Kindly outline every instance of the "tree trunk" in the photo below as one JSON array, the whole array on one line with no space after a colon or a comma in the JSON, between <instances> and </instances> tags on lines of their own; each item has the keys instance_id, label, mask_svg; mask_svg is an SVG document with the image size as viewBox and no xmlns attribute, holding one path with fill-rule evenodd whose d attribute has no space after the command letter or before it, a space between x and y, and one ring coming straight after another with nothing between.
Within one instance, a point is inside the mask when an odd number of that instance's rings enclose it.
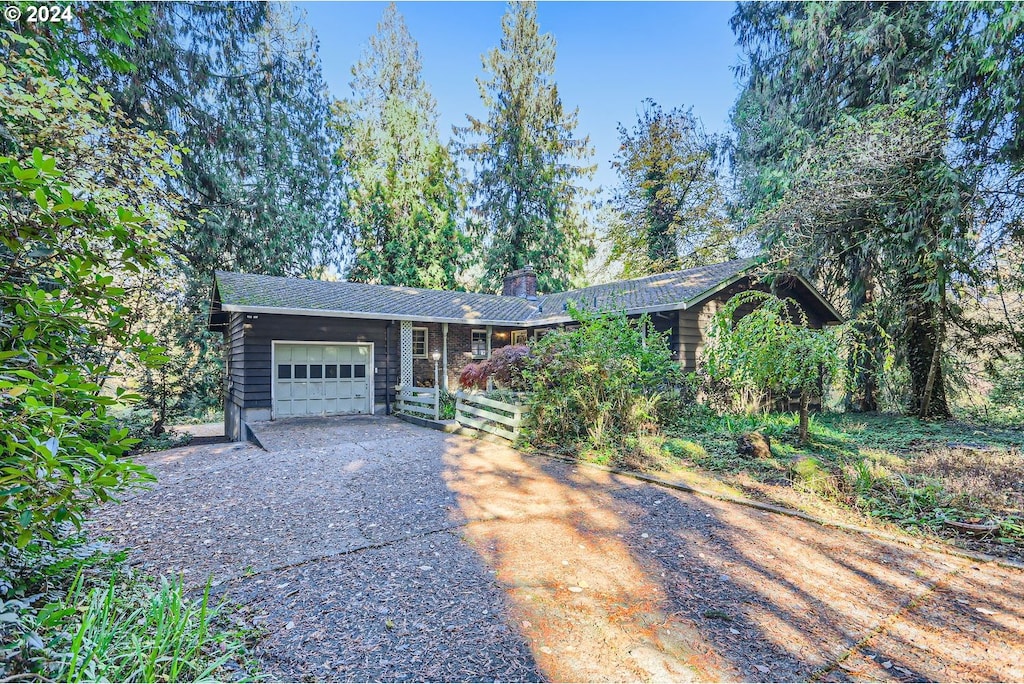
<instances>
[{"instance_id":1,"label":"tree trunk","mask_svg":"<svg viewBox=\"0 0 1024 684\"><path fill-rule=\"evenodd\" d=\"M808 440L809 428L809 396L807 390L801 390L799 414L799 440L801 444L806 444Z\"/></svg>"},{"instance_id":2,"label":"tree trunk","mask_svg":"<svg viewBox=\"0 0 1024 684\"><path fill-rule=\"evenodd\" d=\"M941 368L941 353L944 330L944 316L946 301L945 283L943 279L940 283L940 300L936 318L935 341L928 377L918 418L924 419L928 417L936 380Z\"/></svg>"},{"instance_id":3,"label":"tree trunk","mask_svg":"<svg viewBox=\"0 0 1024 684\"><path fill-rule=\"evenodd\" d=\"M923 301L917 292L908 292L907 317L904 340L908 366L911 378L911 411L922 418L947 418L951 416L946 397L944 376L941 365L941 350L940 327L942 321L938 320L936 303Z\"/></svg>"},{"instance_id":4,"label":"tree trunk","mask_svg":"<svg viewBox=\"0 0 1024 684\"><path fill-rule=\"evenodd\" d=\"M874 323L875 318L874 305L874 278L871 270L870 257L861 256L849 268L851 317L866 316L868 320L864 322L855 324L856 333L863 347L851 356L848 362L848 369L854 382L854 387L846 396L846 405L848 410L860 412L874 412L878 411L877 394L877 376L880 365L878 350L881 345Z\"/></svg>"}]
</instances>

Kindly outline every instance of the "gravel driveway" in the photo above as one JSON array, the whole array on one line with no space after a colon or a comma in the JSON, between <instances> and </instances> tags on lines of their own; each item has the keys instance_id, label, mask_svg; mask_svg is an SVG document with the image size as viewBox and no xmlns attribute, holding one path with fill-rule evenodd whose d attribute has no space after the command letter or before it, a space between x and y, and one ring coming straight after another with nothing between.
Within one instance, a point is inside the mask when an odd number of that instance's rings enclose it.
<instances>
[{"instance_id":1,"label":"gravel driveway","mask_svg":"<svg viewBox=\"0 0 1024 684\"><path fill-rule=\"evenodd\" d=\"M155 488L97 512L92 529L133 550L131 561L155 574L173 572L200 586L209 576L264 633L254 653L269 678L289 680L555 680L568 681L829 680L1024 680L1024 573L938 554L667 489L589 468L521 454L508 447L419 428L385 416L283 421L255 428L267 452L250 445L210 445L171 450L142 458L160 478Z\"/></svg>"}]
</instances>

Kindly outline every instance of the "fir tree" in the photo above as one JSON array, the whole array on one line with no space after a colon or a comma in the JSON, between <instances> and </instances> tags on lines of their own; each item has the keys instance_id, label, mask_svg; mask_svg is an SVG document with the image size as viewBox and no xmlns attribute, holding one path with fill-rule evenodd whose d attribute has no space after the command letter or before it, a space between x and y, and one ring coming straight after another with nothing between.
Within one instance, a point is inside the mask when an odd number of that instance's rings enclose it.
<instances>
[{"instance_id":1,"label":"fir tree","mask_svg":"<svg viewBox=\"0 0 1024 684\"><path fill-rule=\"evenodd\" d=\"M389 4L362 60L353 67L352 98L335 103L335 129L341 142L336 156L340 166L343 194L343 219L355 253L347 278L364 282L450 289L456 287L456 277L468 245L460 229L465 201L456 167L438 137L436 105L423 79L419 50L394 4Z\"/></svg>"},{"instance_id":2,"label":"fir tree","mask_svg":"<svg viewBox=\"0 0 1024 684\"><path fill-rule=\"evenodd\" d=\"M168 237L169 259L156 279L147 310L154 313L148 327L173 357L162 373L174 368L175 379L145 377L138 380L148 400L160 407L168 405L166 392L176 394L168 409L195 412L220 405L222 370L219 335L204 330L213 272L217 268L281 275L312 275L336 260L338 251L335 192L327 125L329 107L315 37L289 6L277 3L148 3L148 29L121 52L135 70L116 70L100 59L90 65L93 79L109 90L115 103L141 128L158 132L169 131L182 148L181 174L167 180L166 192L180 197L185 228Z\"/></svg>"},{"instance_id":3,"label":"fir tree","mask_svg":"<svg viewBox=\"0 0 1024 684\"><path fill-rule=\"evenodd\" d=\"M492 291L499 289L505 274L531 264L537 271L539 289L550 292L567 288L581 275L584 262L594 252L585 216L588 195L581 182L591 178L595 167L582 165L591 155L588 138L576 138L577 111L565 112L554 78L555 40L551 35L539 33L536 4L531 2L512 2L502 21L503 35L499 45L482 58L486 77L478 79L479 94L488 112L486 120L468 116L469 125L458 130L462 150L474 164L477 208L480 218L478 233L484 248L481 289Z\"/></svg>"}]
</instances>

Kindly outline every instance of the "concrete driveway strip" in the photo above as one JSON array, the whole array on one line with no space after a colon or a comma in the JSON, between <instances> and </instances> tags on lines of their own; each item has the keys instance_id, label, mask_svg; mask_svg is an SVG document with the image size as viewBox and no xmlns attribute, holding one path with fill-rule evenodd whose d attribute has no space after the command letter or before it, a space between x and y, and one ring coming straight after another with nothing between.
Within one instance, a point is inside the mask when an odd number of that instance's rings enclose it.
<instances>
[{"instance_id":1,"label":"concrete driveway strip","mask_svg":"<svg viewBox=\"0 0 1024 684\"><path fill-rule=\"evenodd\" d=\"M598 470L520 454L509 447L414 427L391 418L360 417L276 422L257 427L268 453L248 445L213 445L167 451L144 458L160 479L154 489L98 511L92 528L133 550L130 561L152 573L182 573L195 587L212 578L265 634L255 652L266 674L280 679L651 681L738 680L1024 680L1024 602L1022 574L662 488Z\"/></svg>"}]
</instances>

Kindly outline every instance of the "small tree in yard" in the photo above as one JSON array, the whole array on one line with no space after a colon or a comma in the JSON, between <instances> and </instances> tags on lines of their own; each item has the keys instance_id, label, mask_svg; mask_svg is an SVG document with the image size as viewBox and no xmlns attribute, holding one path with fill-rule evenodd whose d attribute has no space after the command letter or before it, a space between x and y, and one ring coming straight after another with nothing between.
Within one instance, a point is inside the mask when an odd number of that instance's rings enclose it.
<instances>
[{"instance_id":1,"label":"small tree in yard","mask_svg":"<svg viewBox=\"0 0 1024 684\"><path fill-rule=\"evenodd\" d=\"M469 364L464 367L460 374L459 383L463 388L486 389L489 379L494 381L501 388L516 391L523 391L527 389L527 385L523 375L524 370L530 362L531 353L529 347L523 343L518 345L508 345L494 350L489 359Z\"/></svg>"},{"instance_id":2,"label":"small tree in yard","mask_svg":"<svg viewBox=\"0 0 1024 684\"><path fill-rule=\"evenodd\" d=\"M704 365L712 380L727 381L734 387L776 394L799 393L799 436L801 443L808 440L808 409L811 396L818 392L841 369L840 346L841 331L834 329L814 329L809 327L806 315L795 301L776 297L764 292L750 291L734 296L714 317L708 332L710 343L705 352ZM736 320L739 308L753 304L755 309Z\"/></svg>"}]
</instances>

